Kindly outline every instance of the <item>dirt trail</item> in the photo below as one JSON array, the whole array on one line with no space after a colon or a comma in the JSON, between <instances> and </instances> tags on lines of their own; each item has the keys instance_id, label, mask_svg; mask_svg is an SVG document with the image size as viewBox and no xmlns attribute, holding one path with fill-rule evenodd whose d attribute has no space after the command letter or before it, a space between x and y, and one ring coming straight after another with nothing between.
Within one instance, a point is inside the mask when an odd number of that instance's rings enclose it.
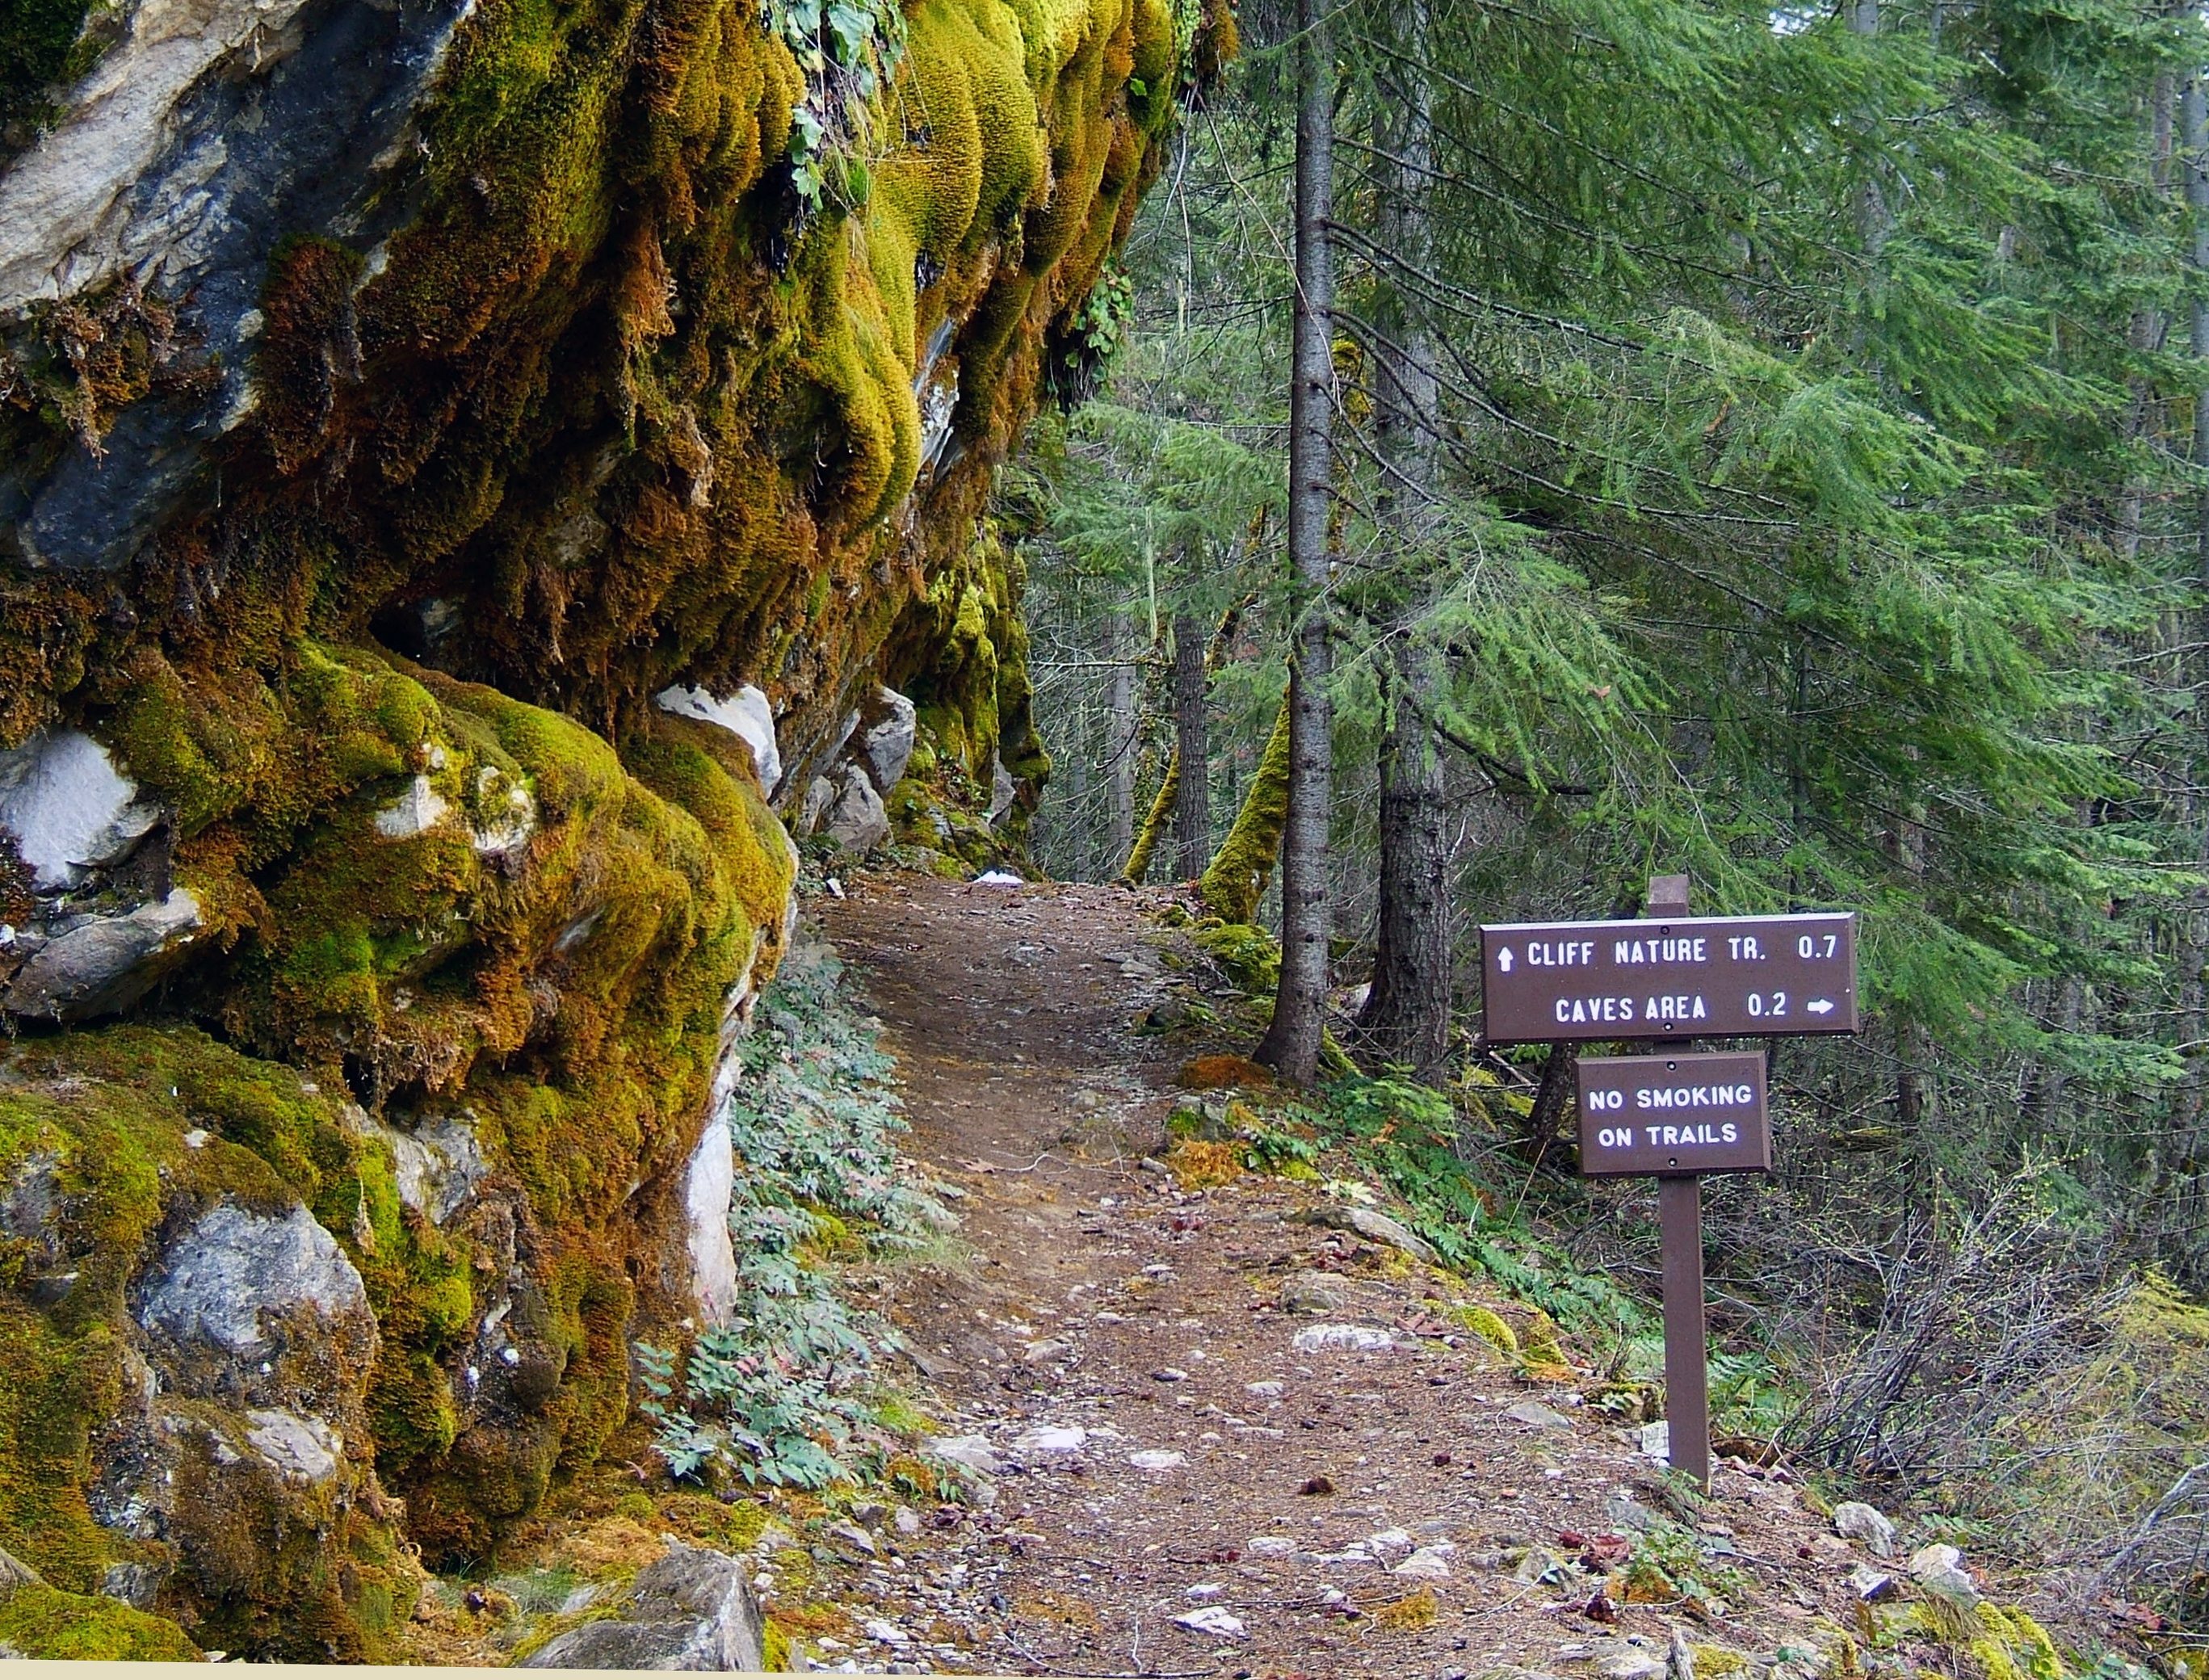
<instances>
[{"instance_id":1,"label":"dirt trail","mask_svg":"<svg viewBox=\"0 0 2209 1680\"><path fill-rule=\"evenodd\" d=\"M1623 1428L1582 1406L1573 1382L1536 1383L1450 1317L1479 1292L1391 1249L1294 1218L1325 1202L1317 1187L1265 1177L1188 1193L1142 1156L1162 1135L1176 1069L1202 1045L1139 1034L1135 1021L1172 995L1217 984L1150 918L1156 900L1091 886L992 888L885 874L817 908L899 1054L917 1160L960 1192L964 1260L885 1270L870 1280L942 1398L937 1422L996 1466L994 1509L881 1515L870 1557L854 1541L835 1591L866 1635L821 1642L820 1666L1043 1674L1456 1676L1512 1670L1658 1680L1675 1635L1771 1661L1782 1647L1825 1644L1809 1623L1854 1621L1847 1572L1861 1558L1781 1480L1729 1466L1701 1511L1683 1513L1735 1587L1722 1615L1688 1617L1679 1605L1621 1603L1622 1582L1575 1560L1614 1564L1664 1501L1662 1475ZM1385 1349L1298 1351L1321 1324L1389 1333ZM1705 1677L1735 1665L1706 1648Z\"/></svg>"}]
</instances>

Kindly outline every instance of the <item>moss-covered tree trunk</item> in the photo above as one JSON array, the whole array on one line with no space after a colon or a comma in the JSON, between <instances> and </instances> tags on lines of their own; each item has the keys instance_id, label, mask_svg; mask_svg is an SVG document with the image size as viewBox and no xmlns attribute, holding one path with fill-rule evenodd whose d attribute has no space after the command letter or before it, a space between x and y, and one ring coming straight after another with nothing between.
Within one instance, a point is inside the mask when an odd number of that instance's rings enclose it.
<instances>
[{"instance_id":1,"label":"moss-covered tree trunk","mask_svg":"<svg viewBox=\"0 0 2209 1680\"><path fill-rule=\"evenodd\" d=\"M1268 742L1232 827L1198 882L1199 898L1207 911L1230 924L1251 923L1273 871L1286 817L1291 743L1291 706L1285 695Z\"/></svg>"}]
</instances>

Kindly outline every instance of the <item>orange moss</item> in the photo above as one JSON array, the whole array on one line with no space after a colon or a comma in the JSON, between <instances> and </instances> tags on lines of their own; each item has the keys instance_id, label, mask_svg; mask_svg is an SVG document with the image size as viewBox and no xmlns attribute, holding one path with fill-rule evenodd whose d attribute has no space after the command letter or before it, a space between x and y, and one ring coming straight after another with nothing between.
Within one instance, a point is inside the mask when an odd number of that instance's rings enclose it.
<instances>
[{"instance_id":1,"label":"orange moss","mask_svg":"<svg viewBox=\"0 0 2209 1680\"><path fill-rule=\"evenodd\" d=\"M1196 1057L1183 1065L1176 1076L1176 1083L1188 1089L1213 1090L1247 1087L1272 1087L1278 1080L1270 1069L1237 1055L1220 1054Z\"/></svg>"}]
</instances>

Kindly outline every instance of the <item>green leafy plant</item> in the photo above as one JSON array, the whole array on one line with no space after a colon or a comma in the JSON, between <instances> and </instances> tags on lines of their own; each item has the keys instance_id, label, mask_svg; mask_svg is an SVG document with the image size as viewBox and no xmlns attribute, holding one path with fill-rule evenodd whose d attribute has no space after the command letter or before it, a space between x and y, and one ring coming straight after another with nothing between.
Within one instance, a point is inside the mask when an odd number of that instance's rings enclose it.
<instances>
[{"instance_id":1,"label":"green leafy plant","mask_svg":"<svg viewBox=\"0 0 2209 1680\"><path fill-rule=\"evenodd\" d=\"M832 202L851 209L864 203L871 180L860 156L872 135L879 96L888 87L905 55L906 35L903 11L894 0L764 0L761 23L791 49L806 78L806 93L793 111L788 151L793 190L810 213Z\"/></svg>"},{"instance_id":2,"label":"green leafy plant","mask_svg":"<svg viewBox=\"0 0 2209 1680\"><path fill-rule=\"evenodd\" d=\"M827 1251L852 1239L878 1249L919 1243L945 1216L940 1205L902 1176L894 1141L905 1129L889 1081L894 1063L875 1045L875 1026L852 1012L839 993L841 965L822 947L794 951L758 1006L762 1029L737 1047L737 1077L722 1114L741 1164L730 1216L740 1293L727 1322L702 1334L685 1360L666 1349L639 1347L644 1412L659 1424L658 1449L678 1478L723 1466L748 1482L813 1489L864 1476L885 1461L894 1424L869 1394L876 1354L894 1341L888 1327L848 1307L836 1293Z\"/></svg>"}]
</instances>

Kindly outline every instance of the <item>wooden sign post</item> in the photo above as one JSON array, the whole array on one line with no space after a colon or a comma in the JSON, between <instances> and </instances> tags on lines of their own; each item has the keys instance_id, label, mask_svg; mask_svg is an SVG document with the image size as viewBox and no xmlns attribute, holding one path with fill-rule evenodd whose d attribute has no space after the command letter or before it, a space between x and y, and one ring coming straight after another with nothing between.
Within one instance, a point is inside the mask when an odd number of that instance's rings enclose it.
<instances>
[{"instance_id":1,"label":"wooden sign post","mask_svg":"<svg viewBox=\"0 0 2209 1680\"><path fill-rule=\"evenodd\" d=\"M1694 1037L1757 1037L1858 1031L1853 914L1828 912L1764 918L1690 918L1686 876L1652 876L1640 920L1484 926L1484 1033L1490 1042L1645 1040L1643 1055L1576 1058L1580 1168L1586 1177L1649 1176L1658 1178L1664 1322L1666 1411L1670 1464L1707 1489L1710 1475L1706 1303L1703 1272L1700 1177L1712 1172L1769 1171L1773 1162L1765 1053L1692 1051Z\"/></svg>"}]
</instances>

